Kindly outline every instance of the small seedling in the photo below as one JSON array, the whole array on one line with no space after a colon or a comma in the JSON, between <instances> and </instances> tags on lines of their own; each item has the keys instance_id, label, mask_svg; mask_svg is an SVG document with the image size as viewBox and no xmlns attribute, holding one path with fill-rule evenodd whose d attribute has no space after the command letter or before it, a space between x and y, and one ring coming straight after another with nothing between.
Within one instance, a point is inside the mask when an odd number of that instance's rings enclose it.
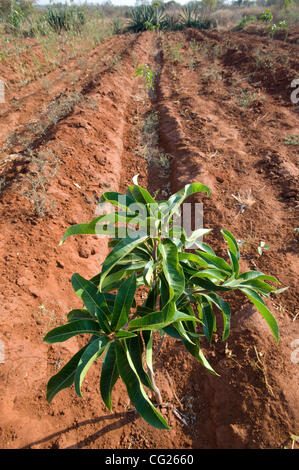
<instances>
[{"instance_id":1,"label":"small seedling","mask_svg":"<svg viewBox=\"0 0 299 470\"><path fill-rule=\"evenodd\" d=\"M266 245L264 241L260 241L260 243L257 249L260 256L261 255L263 254L263 250L271 249L270 248L270 246Z\"/></svg>"},{"instance_id":2,"label":"small seedling","mask_svg":"<svg viewBox=\"0 0 299 470\"><path fill-rule=\"evenodd\" d=\"M286 145L299 145L299 135L295 135L293 134L291 135L290 135L286 137L285 137L284 141Z\"/></svg>"},{"instance_id":3,"label":"small seedling","mask_svg":"<svg viewBox=\"0 0 299 470\"><path fill-rule=\"evenodd\" d=\"M148 65L146 64L144 65L139 65L137 68L135 75L135 77L140 76L144 78L145 82L145 88L149 90L154 90L153 81L153 77L154 75L152 71Z\"/></svg>"},{"instance_id":4,"label":"small seedling","mask_svg":"<svg viewBox=\"0 0 299 470\"><path fill-rule=\"evenodd\" d=\"M110 245L112 249L101 265L101 271L91 279L86 279L76 273L72 277L72 287L85 306L73 310L68 314L67 323L48 332L44 339L48 344L61 343L77 335L88 334L87 343L48 381L47 398L50 402L57 393L73 384L78 395L82 397L81 387L86 373L95 360L103 357L100 380L100 391L104 402L110 411L112 407L111 392L118 379L122 379L135 409L150 425L162 429L169 429L168 423L158 410L164 405L159 388L155 382L153 344L154 333L160 334L161 342L155 351L159 352L166 335L181 341L187 351L212 373L218 375L209 363L200 347L203 335L211 343L217 329L214 306L222 312L222 340L226 341L230 333L231 310L229 305L220 295L238 289L251 301L266 321L278 343L278 324L262 298L267 297L276 289L264 281L278 283L277 279L257 271L240 272L240 254L237 241L228 230L221 230L227 244L228 261L216 255L212 248L200 239L212 229L197 229L189 236L174 218L186 198L196 193L210 193L209 187L199 183L188 184L166 201L156 201L146 189L139 186L136 175L125 193L105 192L99 202L112 204L117 210L99 216L90 222L71 226L65 233L61 244L72 235L103 235L112 237ZM191 254L189 247L199 248ZM149 397L151 392L155 403Z\"/></svg>"}]
</instances>

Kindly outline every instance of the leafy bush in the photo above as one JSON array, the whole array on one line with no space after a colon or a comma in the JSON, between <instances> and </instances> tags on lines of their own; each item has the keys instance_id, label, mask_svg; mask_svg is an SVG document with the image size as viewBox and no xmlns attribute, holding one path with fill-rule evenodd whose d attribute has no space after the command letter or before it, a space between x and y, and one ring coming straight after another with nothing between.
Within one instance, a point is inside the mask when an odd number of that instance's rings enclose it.
<instances>
[{"instance_id":1,"label":"leafy bush","mask_svg":"<svg viewBox=\"0 0 299 470\"><path fill-rule=\"evenodd\" d=\"M273 18L273 16L270 10L266 10L260 15L259 19L264 22L267 23L267 22L271 22Z\"/></svg>"},{"instance_id":2,"label":"leafy bush","mask_svg":"<svg viewBox=\"0 0 299 470\"><path fill-rule=\"evenodd\" d=\"M142 5L135 7L131 9L129 14L131 23L127 29L137 32L144 31L150 29L151 31L154 27L158 28L161 24L164 17L164 7L157 4L155 5Z\"/></svg>"},{"instance_id":3,"label":"leafy bush","mask_svg":"<svg viewBox=\"0 0 299 470\"><path fill-rule=\"evenodd\" d=\"M208 19L201 20L199 16L199 11L198 6L188 5L182 9L182 13L178 16L166 13L165 6L159 4L155 1L153 5L143 5L135 7L130 10L130 15L131 23L127 29L137 32L148 30L154 31L155 29L168 30L181 30L187 27L193 27L199 29L209 29L211 25L211 21Z\"/></svg>"},{"instance_id":4,"label":"leafy bush","mask_svg":"<svg viewBox=\"0 0 299 470\"><path fill-rule=\"evenodd\" d=\"M207 186L197 183L188 184L166 201L158 202L143 188L138 185L135 176L133 185L124 194L105 192L99 202L112 204L118 210L100 216L88 223L74 225L67 229L61 243L71 235L88 234L104 234L112 237L110 244L112 250L103 262L101 272L89 280L77 274L72 275L72 285L76 294L83 302L84 308L72 310L68 315L66 324L53 329L43 338L48 344L63 342L76 335L87 334L92 335L88 341L57 374L48 381L47 398L50 402L58 392L74 384L77 395L82 396L81 386L88 369L95 360L103 356L100 383L100 391L104 402L110 411L112 406L111 397L112 390L119 377L124 381L130 399L138 412L150 425L167 430L168 424L149 398L144 387L155 395L158 406L161 402L161 395L154 378L153 357L153 333L158 331L163 339L166 334L181 341L187 351L212 373L217 375L201 350L201 339L205 336L210 343L217 328L213 306L220 310L223 319L222 340L226 341L230 332L230 306L220 295L237 289L248 297L265 319L278 343L278 327L275 319L266 306L262 297L268 297L275 289L265 281L279 282L274 277L265 275L258 271L239 272L239 247L233 235L228 230L221 230L228 246L229 262L217 256L211 247L198 239L211 229L196 229L189 238L182 227L177 224L175 217L185 199L194 193L203 192L210 194ZM198 247L194 254L188 250L194 243ZM139 287L147 297L141 297ZM143 362L145 356L146 370Z\"/></svg>"},{"instance_id":5,"label":"leafy bush","mask_svg":"<svg viewBox=\"0 0 299 470\"><path fill-rule=\"evenodd\" d=\"M58 33L60 33L64 30L66 31L71 30L80 31L81 27L85 22L85 16L83 10L76 6L66 6L62 7L50 6L45 15L45 19L53 30Z\"/></svg>"},{"instance_id":6,"label":"leafy bush","mask_svg":"<svg viewBox=\"0 0 299 470\"><path fill-rule=\"evenodd\" d=\"M149 66L146 63L145 65L141 65L137 67L135 75L135 77L140 76L144 78L145 82L145 86L148 90L152 90L154 89L153 82L153 73Z\"/></svg>"},{"instance_id":7,"label":"leafy bush","mask_svg":"<svg viewBox=\"0 0 299 470\"><path fill-rule=\"evenodd\" d=\"M244 16L241 21L240 21L238 25L236 25L233 29L233 31L238 31L242 30L246 26L248 22L253 21L255 21L257 18L254 16Z\"/></svg>"},{"instance_id":8,"label":"leafy bush","mask_svg":"<svg viewBox=\"0 0 299 470\"><path fill-rule=\"evenodd\" d=\"M287 24L285 20L283 20L276 23L269 25L267 29L270 36L273 37L278 33L285 32L286 37L288 33L288 28Z\"/></svg>"}]
</instances>

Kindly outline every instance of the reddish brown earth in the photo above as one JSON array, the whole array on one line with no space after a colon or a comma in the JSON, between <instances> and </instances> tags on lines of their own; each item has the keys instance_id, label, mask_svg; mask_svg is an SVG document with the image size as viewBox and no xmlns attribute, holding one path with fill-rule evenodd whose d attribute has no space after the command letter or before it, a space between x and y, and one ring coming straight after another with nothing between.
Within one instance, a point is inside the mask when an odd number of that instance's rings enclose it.
<instances>
[{"instance_id":1,"label":"reddish brown earth","mask_svg":"<svg viewBox=\"0 0 299 470\"><path fill-rule=\"evenodd\" d=\"M293 340L299 339L298 316L298 236L294 230L298 225L297 146L286 144L285 138L298 133L298 116L290 99L290 82L299 74L295 58L299 48L295 44L236 33L198 32L190 30L182 33L125 35L106 40L88 56L84 71L76 60L65 64L65 74L50 72L54 84L49 95L38 80L20 89L13 88L0 110L0 173L1 189L0 200L1 340L4 344L5 362L0 364L0 447L5 448L277 448L291 445L290 433L298 434L298 364ZM187 183L197 180L211 187L211 197L196 199L204 204L204 225L215 230L205 239L224 257L226 249L219 230L227 227L242 243L242 268L259 270L276 276L288 290L268 300L267 305L275 315L280 328L280 344L276 345L265 322L243 296L230 296L233 313L231 334L226 344L216 336L212 347L203 343L206 355L221 377L212 376L182 350L179 342L168 339L156 361L157 381L165 401L170 402L185 415L187 427L169 410L164 410L172 430L159 434L135 414L125 412L131 407L124 386L118 381L113 396L113 415L103 406L98 389L100 363L90 369L83 387L84 399L77 398L73 388L62 391L49 405L45 398L46 382L84 342L84 338L72 339L60 345L46 345L42 340L46 332L65 321L68 310L81 306L70 285L70 277L75 272L90 278L97 273L108 251L107 240L95 237L72 237L61 248L57 245L68 225L91 220L94 216L99 195L107 189L124 191L138 172L140 184L163 195L177 190ZM159 150L172 156L169 170L143 158L146 138L142 132L144 122L154 111L159 118L158 141ZM149 63L157 76L155 93L149 97L139 79L134 78L136 65ZM243 209L232 195L244 197L251 190L251 201ZM256 250L261 240L271 247L260 256ZM37 204L43 204L44 215L36 215ZM80 77L73 83L74 71Z\"/></svg>"}]
</instances>

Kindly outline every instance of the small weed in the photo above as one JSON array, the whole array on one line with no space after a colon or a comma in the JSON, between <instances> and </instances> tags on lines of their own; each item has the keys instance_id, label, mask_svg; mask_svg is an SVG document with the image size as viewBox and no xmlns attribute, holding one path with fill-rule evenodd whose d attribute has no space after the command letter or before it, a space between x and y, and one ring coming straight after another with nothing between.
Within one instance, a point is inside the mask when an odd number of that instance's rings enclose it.
<instances>
[{"instance_id":1,"label":"small weed","mask_svg":"<svg viewBox=\"0 0 299 470\"><path fill-rule=\"evenodd\" d=\"M143 65L139 65L136 70L135 77L141 76L145 81L145 87L148 91L150 90L154 90L153 80L154 76L153 72L147 64Z\"/></svg>"},{"instance_id":2,"label":"small weed","mask_svg":"<svg viewBox=\"0 0 299 470\"><path fill-rule=\"evenodd\" d=\"M183 61L181 53L181 49L183 45L183 43L182 41L172 46L168 44L167 47L167 54L166 59L173 63L179 63Z\"/></svg>"},{"instance_id":3,"label":"small weed","mask_svg":"<svg viewBox=\"0 0 299 470\"><path fill-rule=\"evenodd\" d=\"M35 214L39 217L43 217L51 211L53 207L53 201L50 201L47 195L47 192L51 178L53 178L57 171L58 158L51 150L46 152L40 152L36 155L31 154L31 160L32 168L29 174L23 179L27 183L26 187L22 184L21 194L25 196L33 205Z\"/></svg>"},{"instance_id":4,"label":"small weed","mask_svg":"<svg viewBox=\"0 0 299 470\"><path fill-rule=\"evenodd\" d=\"M239 205L239 213L243 213L244 212L246 208L251 207L255 202L254 198L253 197L251 189L250 188L247 192L242 195L239 193L236 195L232 194L233 198L236 199Z\"/></svg>"},{"instance_id":5,"label":"small weed","mask_svg":"<svg viewBox=\"0 0 299 470\"><path fill-rule=\"evenodd\" d=\"M287 136L284 140L284 143L287 145L295 145L295 146L299 145L299 135L289 135L291 136Z\"/></svg>"},{"instance_id":6,"label":"small weed","mask_svg":"<svg viewBox=\"0 0 299 470\"><path fill-rule=\"evenodd\" d=\"M120 74L121 73L121 69L122 59L120 55L116 54L112 57L112 58L109 64L109 67L114 70L118 73Z\"/></svg>"},{"instance_id":7,"label":"small weed","mask_svg":"<svg viewBox=\"0 0 299 470\"><path fill-rule=\"evenodd\" d=\"M254 102L258 100L259 95L256 92L252 91L245 90L241 90L241 91L238 102L239 106L244 107L250 107Z\"/></svg>"},{"instance_id":8,"label":"small weed","mask_svg":"<svg viewBox=\"0 0 299 470\"><path fill-rule=\"evenodd\" d=\"M257 250L260 256L263 254L263 250L271 249L270 248L270 246L266 245L264 241L260 241L260 243L258 247L257 246Z\"/></svg>"}]
</instances>

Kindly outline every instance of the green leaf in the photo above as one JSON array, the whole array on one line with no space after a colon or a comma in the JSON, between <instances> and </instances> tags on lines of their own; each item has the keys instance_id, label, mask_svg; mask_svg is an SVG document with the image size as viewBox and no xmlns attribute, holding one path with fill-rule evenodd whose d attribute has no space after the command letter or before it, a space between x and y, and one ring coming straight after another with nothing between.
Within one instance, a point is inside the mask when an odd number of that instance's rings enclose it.
<instances>
[{"instance_id":1,"label":"green leaf","mask_svg":"<svg viewBox=\"0 0 299 470\"><path fill-rule=\"evenodd\" d=\"M201 295L207 298L211 301L221 310L223 317L223 321L224 325L223 330L222 341L226 340L228 338L230 331L230 323L231 313L229 304L223 300L220 296L216 294L211 293L209 294L203 294Z\"/></svg>"},{"instance_id":2,"label":"green leaf","mask_svg":"<svg viewBox=\"0 0 299 470\"><path fill-rule=\"evenodd\" d=\"M215 280L224 281L227 277L227 273L224 273L224 271L216 269L217 268L212 268L208 269L204 269L198 272L191 277L191 281L193 277L204 278L217 279Z\"/></svg>"},{"instance_id":3,"label":"green leaf","mask_svg":"<svg viewBox=\"0 0 299 470\"><path fill-rule=\"evenodd\" d=\"M256 307L262 315L268 324L272 332L277 343L279 342L279 329L276 321L274 317L268 309L262 299L257 293L252 290L251 289L243 287L239 289L247 295L247 296Z\"/></svg>"},{"instance_id":4,"label":"green leaf","mask_svg":"<svg viewBox=\"0 0 299 470\"><path fill-rule=\"evenodd\" d=\"M271 286L265 282L257 279L253 279L253 280L246 281L241 284L240 283L240 287L247 287L253 290L257 290L262 293L262 294L267 295L271 292L275 291L275 288Z\"/></svg>"},{"instance_id":5,"label":"green leaf","mask_svg":"<svg viewBox=\"0 0 299 470\"><path fill-rule=\"evenodd\" d=\"M90 313L98 319L100 326L103 331L108 334L111 332L111 328L109 324L109 318L111 313L107 305L106 300L103 293L99 292L96 286L92 282L88 281L78 274L77 273L72 276L72 283L73 287L76 292L80 291L80 296L85 306Z\"/></svg>"},{"instance_id":6,"label":"green leaf","mask_svg":"<svg viewBox=\"0 0 299 470\"><path fill-rule=\"evenodd\" d=\"M239 262L237 258L234 254L234 253L229 250L228 249L228 253L231 261L233 275L236 277L238 277L239 273Z\"/></svg>"},{"instance_id":7,"label":"green leaf","mask_svg":"<svg viewBox=\"0 0 299 470\"><path fill-rule=\"evenodd\" d=\"M179 311L174 311L169 314L169 310L166 308L165 310L151 313L144 316L130 321L128 325L129 330L135 330L133 331L144 330L153 330L164 329L168 325L174 322L181 321L200 321L195 317L189 315Z\"/></svg>"},{"instance_id":8,"label":"green leaf","mask_svg":"<svg viewBox=\"0 0 299 470\"><path fill-rule=\"evenodd\" d=\"M143 343L141 338L139 335L126 341L127 347L133 363L137 373L142 383L153 391L153 387L150 379L148 375L145 371L143 365L142 356L143 358Z\"/></svg>"},{"instance_id":9,"label":"green leaf","mask_svg":"<svg viewBox=\"0 0 299 470\"><path fill-rule=\"evenodd\" d=\"M219 257L206 252L204 253L197 250L196 251L196 252L200 258L206 262L209 266L215 267L226 272L229 274L233 273L231 268L225 260Z\"/></svg>"},{"instance_id":10,"label":"green leaf","mask_svg":"<svg viewBox=\"0 0 299 470\"><path fill-rule=\"evenodd\" d=\"M237 242L233 235L227 230L222 229L221 232L225 238L229 246L229 250L231 251L238 261L239 261L240 257L239 247Z\"/></svg>"},{"instance_id":11,"label":"green leaf","mask_svg":"<svg viewBox=\"0 0 299 470\"><path fill-rule=\"evenodd\" d=\"M79 362L75 375L74 384L75 382L75 389L78 396L82 397L81 389L82 383L87 372L90 367L95 360L104 352L105 348L110 341L110 339L106 337L102 336L103 337L96 338L86 349L82 355Z\"/></svg>"},{"instance_id":12,"label":"green leaf","mask_svg":"<svg viewBox=\"0 0 299 470\"><path fill-rule=\"evenodd\" d=\"M151 283L153 276L155 264L154 260L151 260L145 265L143 273L143 277L145 285L146 285L149 287L151 287Z\"/></svg>"},{"instance_id":13,"label":"green leaf","mask_svg":"<svg viewBox=\"0 0 299 470\"><path fill-rule=\"evenodd\" d=\"M69 339L74 336L82 334L90 333L98 335L100 331L99 324L93 320L86 319L84 320L78 320L55 328L46 334L44 341L50 344L59 342L63 342Z\"/></svg>"},{"instance_id":14,"label":"green leaf","mask_svg":"<svg viewBox=\"0 0 299 470\"><path fill-rule=\"evenodd\" d=\"M67 316L67 321L69 322L86 319L89 319L93 320L94 319L90 313L86 310L84 309L75 309L71 311L70 311Z\"/></svg>"},{"instance_id":15,"label":"green leaf","mask_svg":"<svg viewBox=\"0 0 299 470\"><path fill-rule=\"evenodd\" d=\"M46 397L48 402L51 402L57 393L64 389L69 387L73 384L76 370L82 355L86 349L88 345L86 345L76 353L64 367L48 381L47 388L47 393Z\"/></svg>"},{"instance_id":16,"label":"green leaf","mask_svg":"<svg viewBox=\"0 0 299 470\"><path fill-rule=\"evenodd\" d=\"M208 196L210 193L210 189L206 186L202 184L198 183L190 183L192 184L188 184L183 188L176 193L171 196L168 200L167 203L169 207L169 218L174 214L187 197L188 197L193 194L200 192L206 192Z\"/></svg>"},{"instance_id":17,"label":"green leaf","mask_svg":"<svg viewBox=\"0 0 299 470\"><path fill-rule=\"evenodd\" d=\"M144 340L145 346L145 355L146 363L149 369L152 373L153 374L152 354L152 346L153 332L148 330L144 330L146 331L142 331L142 335Z\"/></svg>"},{"instance_id":18,"label":"green leaf","mask_svg":"<svg viewBox=\"0 0 299 470\"><path fill-rule=\"evenodd\" d=\"M154 198L153 198L147 190L143 188L138 185L134 185L132 192L132 194L135 200L136 201L143 204L151 204L155 209L155 206L158 210L158 205Z\"/></svg>"},{"instance_id":19,"label":"green leaf","mask_svg":"<svg viewBox=\"0 0 299 470\"><path fill-rule=\"evenodd\" d=\"M245 281L255 279L262 280L266 280L274 282L279 284L279 282L276 277L266 275L261 272L257 271L250 271L240 274L237 280L239 281L242 280L242 282Z\"/></svg>"},{"instance_id":20,"label":"green leaf","mask_svg":"<svg viewBox=\"0 0 299 470\"><path fill-rule=\"evenodd\" d=\"M117 367L115 347L114 341L107 346L105 355L103 360L100 381L100 390L102 398L108 409L111 411L112 407L112 402L111 398L112 390L116 382L119 377L119 373Z\"/></svg>"},{"instance_id":21,"label":"green leaf","mask_svg":"<svg viewBox=\"0 0 299 470\"><path fill-rule=\"evenodd\" d=\"M105 192L101 197L99 202L101 203L108 202L118 207L124 208L126 209L130 207L131 205L135 203L134 199L126 195L115 192Z\"/></svg>"},{"instance_id":22,"label":"green leaf","mask_svg":"<svg viewBox=\"0 0 299 470\"><path fill-rule=\"evenodd\" d=\"M116 332L115 337L116 338L129 338L136 337L136 333L133 333L126 330L120 330Z\"/></svg>"},{"instance_id":23,"label":"green leaf","mask_svg":"<svg viewBox=\"0 0 299 470\"><path fill-rule=\"evenodd\" d=\"M205 235L206 235L212 231L212 229L205 229L201 228L194 231L190 237L186 239L185 246L186 250L187 249L195 244L200 246L201 242L197 242L196 240Z\"/></svg>"},{"instance_id":24,"label":"green leaf","mask_svg":"<svg viewBox=\"0 0 299 470\"><path fill-rule=\"evenodd\" d=\"M193 345L188 342L184 340L183 339L183 343L185 347L189 352L192 355L208 370L213 374L219 376L219 374L215 372L215 371L209 363L205 357L200 347L200 343L199 340L196 340L196 344L194 345Z\"/></svg>"},{"instance_id":25,"label":"green leaf","mask_svg":"<svg viewBox=\"0 0 299 470\"><path fill-rule=\"evenodd\" d=\"M199 277L193 276L189 279L191 280L189 281L205 290L213 291L211 292L218 291L223 292L227 291L231 291L231 287L229 287L226 285L218 285L214 283L208 279L203 279Z\"/></svg>"},{"instance_id":26,"label":"green leaf","mask_svg":"<svg viewBox=\"0 0 299 470\"><path fill-rule=\"evenodd\" d=\"M139 414L152 426L161 429L170 429L166 421L163 417L155 408L147 396L145 392L140 379L137 373L127 348L126 343L122 342L122 343L116 342L116 351L117 365L120 375L126 386L129 397Z\"/></svg>"},{"instance_id":27,"label":"green leaf","mask_svg":"<svg viewBox=\"0 0 299 470\"><path fill-rule=\"evenodd\" d=\"M159 249L163 259L162 264L163 271L164 275L169 287L169 302L178 299L184 290L185 285L185 281L183 272L182 268L179 263L178 250L175 244L169 239L165 239L159 246Z\"/></svg>"},{"instance_id":28,"label":"green leaf","mask_svg":"<svg viewBox=\"0 0 299 470\"><path fill-rule=\"evenodd\" d=\"M113 314L112 318L111 325L112 330L118 330L127 323L130 312L134 298L135 293L136 289L136 274L134 273L130 278L123 282L118 291L115 300Z\"/></svg>"},{"instance_id":29,"label":"green leaf","mask_svg":"<svg viewBox=\"0 0 299 470\"><path fill-rule=\"evenodd\" d=\"M117 265L119 261L127 255L135 248L145 240L148 238L144 233L143 235L139 233L136 239L130 238L132 237L127 237L121 240L113 249L106 258L102 266L102 274L100 284L100 288L101 288L103 281L112 269L113 267Z\"/></svg>"},{"instance_id":30,"label":"green leaf","mask_svg":"<svg viewBox=\"0 0 299 470\"><path fill-rule=\"evenodd\" d=\"M212 335L214 330L215 322L215 316L212 308L210 302L206 300L202 300L201 302L201 306L203 323L203 330L206 337L211 344L212 339Z\"/></svg>"},{"instance_id":31,"label":"green leaf","mask_svg":"<svg viewBox=\"0 0 299 470\"><path fill-rule=\"evenodd\" d=\"M185 261L185 260L193 263L199 268L207 268L209 265L206 261L202 260L198 255L191 253L179 252L178 254L180 262L181 261Z\"/></svg>"}]
</instances>

